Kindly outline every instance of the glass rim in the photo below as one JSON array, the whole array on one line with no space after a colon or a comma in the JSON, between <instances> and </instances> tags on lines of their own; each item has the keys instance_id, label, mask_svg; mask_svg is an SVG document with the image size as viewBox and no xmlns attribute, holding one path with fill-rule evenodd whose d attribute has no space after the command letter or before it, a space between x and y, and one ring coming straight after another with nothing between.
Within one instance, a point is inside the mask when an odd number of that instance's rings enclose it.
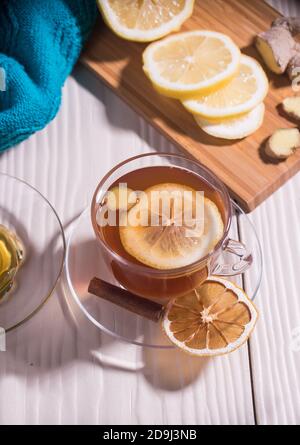
<instances>
[{"instance_id":1,"label":"glass rim","mask_svg":"<svg viewBox=\"0 0 300 445\"><path fill-rule=\"evenodd\" d=\"M208 261L222 246L228 234L230 228L232 217L232 209L230 197L227 189L224 183L208 168L199 162L180 154L160 153L154 153L150 152L134 156L119 163L108 172L101 180L98 184L93 195L90 212L93 229L97 239L104 248L113 258L127 267L133 267L138 271L156 276L173 276L192 271L197 268L203 263ZM130 261L123 257L113 250L105 240L100 236L96 219L96 215L97 195L111 175L125 165L135 160L154 156L157 157L181 159L193 164L204 171L216 181L224 196L225 200L226 209L228 213L228 219L222 237L211 252L200 259L188 265L177 268L167 269L154 269L142 264L137 264Z\"/></svg>"},{"instance_id":2,"label":"glass rim","mask_svg":"<svg viewBox=\"0 0 300 445\"><path fill-rule=\"evenodd\" d=\"M40 198L49 206L53 213L57 221L59 227L62 240L62 257L58 272L56 277L50 289L45 296L39 305L33 310L22 320L8 327L5 331L7 333L14 330L22 325L28 321L36 315L48 301L52 295L61 277L63 271L66 255L66 240L63 225L57 212L54 207L46 197L36 188L24 180L12 175L0 171L0 177L6 177L21 183L39 195Z\"/></svg>"}]
</instances>

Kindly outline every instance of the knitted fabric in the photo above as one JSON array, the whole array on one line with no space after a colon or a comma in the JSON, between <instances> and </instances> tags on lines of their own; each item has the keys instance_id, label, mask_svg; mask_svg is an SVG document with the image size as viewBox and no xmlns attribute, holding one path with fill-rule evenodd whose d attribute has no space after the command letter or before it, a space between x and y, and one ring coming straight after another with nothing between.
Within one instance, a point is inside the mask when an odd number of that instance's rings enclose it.
<instances>
[{"instance_id":1,"label":"knitted fabric","mask_svg":"<svg viewBox=\"0 0 300 445\"><path fill-rule=\"evenodd\" d=\"M35 132L43 128L56 116L61 100L61 90L66 78L70 73L80 53L82 46L92 27L96 17L97 9L95 0L0 0L0 152L22 141Z\"/></svg>"}]
</instances>

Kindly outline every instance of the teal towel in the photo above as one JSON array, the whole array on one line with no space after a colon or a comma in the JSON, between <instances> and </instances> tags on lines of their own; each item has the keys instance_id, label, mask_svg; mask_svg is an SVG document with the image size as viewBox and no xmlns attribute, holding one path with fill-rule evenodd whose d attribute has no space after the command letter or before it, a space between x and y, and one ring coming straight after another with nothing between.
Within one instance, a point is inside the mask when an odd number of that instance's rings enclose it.
<instances>
[{"instance_id":1,"label":"teal towel","mask_svg":"<svg viewBox=\"0 0 300 445\"><path fill-rule=\"evenodd\" d=\"M61 100L61 90L66 78L70 73L79 56L82 46L88 35L94 23L97 13L96 0L0 0L0 152L22 141L35 132L43 128L56 116Z\"/></svg>"}]
</instances>

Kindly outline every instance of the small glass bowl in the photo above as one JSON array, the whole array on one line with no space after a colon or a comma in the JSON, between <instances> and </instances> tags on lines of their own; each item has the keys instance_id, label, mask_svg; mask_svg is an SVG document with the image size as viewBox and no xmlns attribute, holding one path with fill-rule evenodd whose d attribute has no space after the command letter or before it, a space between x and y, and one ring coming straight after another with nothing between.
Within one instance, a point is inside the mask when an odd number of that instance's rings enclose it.
<instances>
[{"instance_id":1,"label":"small glass bowl","mask_svg":"<svg viewBox=\"0 0 300 445\"><path fill-rule=\"evenodd\" d=\"M7 332L11 331L21 325L35 315L50 297L62 273L65 257L66 245L63 227L55 210L46 198L37 190L22 180L0 172L0 223L18 236L24 246L25 252L25 259L16 276L14 288L0 300L0 327Z\"/></svg>"}]
</instances>

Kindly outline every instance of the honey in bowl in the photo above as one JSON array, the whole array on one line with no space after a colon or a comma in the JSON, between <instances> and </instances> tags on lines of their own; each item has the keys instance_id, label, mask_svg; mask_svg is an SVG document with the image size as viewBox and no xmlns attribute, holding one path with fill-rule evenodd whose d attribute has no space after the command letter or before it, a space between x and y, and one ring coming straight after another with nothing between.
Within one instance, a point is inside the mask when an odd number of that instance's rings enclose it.
<instances>
[{"instance_id":1,"label":"honey in bowl","mask_svg":"<svg viewBox=\"0 0 300 445\"><path fill-rule=\"evenodd\" d=\"M163 303L173 297L183 295L188 291L202 283L208 276L208 262L206 258L223 236L226 225L226 212L221 194L199 175L184 168L164 166L150 166L131 171L122 176L110 186L109 190L114 192L118 191L117 198L119 205L111 205L110 209L115 212L114 224L101 224L102 218L107 209L108 200L110 195L106 196L94 212L94 229L96 224L97 235L103 242L115 255L107 255L107 259L116 278L124 287L141 296ZM132 224L132 216L145 212L149 217L149 209L143 206L144 199L149 198L146 203L153 202L153 192L172 193L180 192L182 197L186 192L190 192L191 217L193 225L177 224L176 218L172 213L172 201L170 213L166 218L161 207L161 200L154 213L151 205L151 219L155 212L159 216L154 227L148 220L146 224ZM201 193L204 211L202 220L203 226L199 227L201 234L196 233L198 220L196 214L198 201L194 198L197 191ZM126 184L128 195L132 190L130 202L124 202L121 186ZM186 230L192 230L192 234L186 237ZM139 194L144 191L144 195Z\"/></svg>"}]
</instances>

